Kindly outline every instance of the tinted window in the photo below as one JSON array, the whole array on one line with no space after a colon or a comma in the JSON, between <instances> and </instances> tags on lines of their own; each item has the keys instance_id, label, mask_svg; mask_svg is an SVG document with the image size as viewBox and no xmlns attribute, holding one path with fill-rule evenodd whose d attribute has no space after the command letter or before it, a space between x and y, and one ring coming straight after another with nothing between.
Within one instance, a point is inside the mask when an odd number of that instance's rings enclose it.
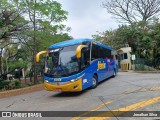
<instances>
[{"instance_id":1,"label":"tinted window","mask_svg":"<svg viewBox=\"0 0 160 120\"><path fill-rule=\"evenodd\" d=\"M105 52L105 56L110 59L112 58L111 51L111 50L106 49Z\"/></svg>"},{"instance_id":2,"label":"tinted window","mask_svg":"<svg viewBox=\"0 0 160 120\"><path fill-rule=\"evenodd\" d=\"M88 48L84 48L82 51L81 64L81 69L83 69L87 67L89 65L90 61L90 49Z\"/></svg>"},{"instance_id":3,"label":"tinted window","mask_svg":"<svg viewBox=\"0 0 160 120\"><path fill-rule=\"evenodd\" d=\"M110 59L112 57L111 54L111 50L106 49L97 45L93 44L92 47L92 60L96 59L101 58L105 59L106 58Z\"/></svg>"},{"instance_id":4,"label":"tinted window","mask_svg":"<svg viewBox=\"0 0 160 120\"><path fill-rule=\"evenodd\" d=\"M92 58L91 56L92 60L97 59L98 59L98 47L94 44L92 44Z\"/></svg>"}]
</instances>

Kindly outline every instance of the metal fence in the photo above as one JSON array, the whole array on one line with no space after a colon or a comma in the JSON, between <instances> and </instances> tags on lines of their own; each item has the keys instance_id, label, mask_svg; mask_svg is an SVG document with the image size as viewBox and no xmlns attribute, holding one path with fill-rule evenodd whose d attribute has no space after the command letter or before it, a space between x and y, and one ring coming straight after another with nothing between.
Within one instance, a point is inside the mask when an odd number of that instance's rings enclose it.
<instances>
[{"instance_id":1,"label":"metal fence","mask_svg":"<svg viewBox=\"0 0 160 120\"><path fill-rule=\"evenodd\" d=\"M156 70L160 70L160 57L154 60L150 60L141 58L136 58L135 62L134 60L135 70L147 70L151 71Z\"/></svg>"}]
</instances>

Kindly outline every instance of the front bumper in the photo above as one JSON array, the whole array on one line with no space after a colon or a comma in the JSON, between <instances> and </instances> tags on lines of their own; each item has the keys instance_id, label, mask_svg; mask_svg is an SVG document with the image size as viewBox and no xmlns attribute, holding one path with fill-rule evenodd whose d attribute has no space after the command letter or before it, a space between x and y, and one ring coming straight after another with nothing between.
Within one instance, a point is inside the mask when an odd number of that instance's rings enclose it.
<instances>
[{"instance_id":1,"label":"front bumper","mask_svg":"<svg viewBox=\"0 0 160 120\"><path fill-rule=\"evenodd\" d=\"M57 91L61 92L59 91L66 92L75 92L82 91L82 78L77 80L76 81L61 85L54 85L50 83L46 82L44 82L44 84L45 90L50 91Z\"/></svg>"}]
</instances>

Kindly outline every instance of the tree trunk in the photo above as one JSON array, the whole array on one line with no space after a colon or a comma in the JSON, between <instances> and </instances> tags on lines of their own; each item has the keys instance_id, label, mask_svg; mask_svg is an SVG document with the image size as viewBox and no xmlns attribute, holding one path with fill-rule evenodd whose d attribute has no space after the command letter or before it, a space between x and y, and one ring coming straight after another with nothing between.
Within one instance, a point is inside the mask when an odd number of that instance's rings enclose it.
<instances>
[{"instance_id":1,"label":"tree trunk","mask_svg":"<svg viewBox=\"0 0 160 120\"><path fill-rule=\"evenodd\" d=\"M31 82L32 82L33 72L32 68L33 70L33 65L30 69L29 73L30 81Z\"/></svg>"},{"instance_id":2,"label":"tree trunk","mask_svg":"<svg viewBox=\"0 0 160 120\"><path fill-rule=\"evenodd\" d=\"M2 49L0 52L0 75L2 75Z\"/></svg>"},{"instance_id":3,"label":"tree trunk","mask_svg":"<svg viewBox=\"0 0 160 120\"><path fill-rule=\"evenodd\" d=\"M36 44L36 38L35 34L36 30L36 18L35 17L36 11L35 6L36 8L36 0L33 2L35 2L34 7L34 16L32 17L34 17L33 21L34 19L33 23L34 29L34 34L33 39L34 45L33 58L33 63L34 67L33 65L34 69L34 84L38 83L37 82L37 75L36 62L35 58L37 50L36 47L37 47Z\"/></svg>"}]
</instances>

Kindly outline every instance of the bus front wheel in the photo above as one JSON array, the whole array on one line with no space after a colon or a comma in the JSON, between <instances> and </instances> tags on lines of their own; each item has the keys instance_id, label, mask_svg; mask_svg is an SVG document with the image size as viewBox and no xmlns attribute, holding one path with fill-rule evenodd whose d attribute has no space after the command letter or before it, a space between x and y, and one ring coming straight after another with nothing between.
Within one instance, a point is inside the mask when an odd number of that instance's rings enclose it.
<instances>
[{"instance_id":1,"label":"bus front wheel","mask_svg":"<svg viewBox=\"0 0 160 120\"><path fill-rule=\"evenodd\" d=\"M93 89L97 87L98 83L97 76L95 74L92 79L92 84L91 88Z\"/></svg>"}]
</instances>

